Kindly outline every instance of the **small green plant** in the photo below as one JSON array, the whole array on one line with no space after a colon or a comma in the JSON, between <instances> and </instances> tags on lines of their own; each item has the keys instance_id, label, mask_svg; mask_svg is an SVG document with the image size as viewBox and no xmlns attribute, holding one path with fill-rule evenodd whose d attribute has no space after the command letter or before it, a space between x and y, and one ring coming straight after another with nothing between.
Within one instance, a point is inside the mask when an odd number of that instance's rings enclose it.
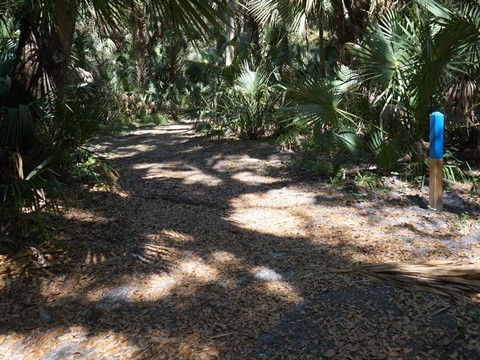
<instances>
[{"instance_id":1,"label":"small green plant","mask_svg":"<svg viewBox=\"0 0 480 360\"><path fill-rule=\"evenodd\" d=\"M402 172L403 172L407 175L407 179L411 181L418 179L427 175L429 167L429 163L428 159L417 159L419 160L414 161L405 164Z\"/></svg>"},{"instance_id":2,"label":"small green plant","mask_svg":"<svg viewBox=\"0 0 480 360\"><path fill-rule=\"evenodd\" d=\"M80 180L101 185L116 186L119 178L118 172L109 165L106 160L86 149L79 149L76 156L77 160L75 165L72 170L72 176Z\"/></svg>"},{"instance_id":3,"label":"small green plant","mask_svg":"<svg viewBox=\"0 0 480 360\"><path fill-rule=\"evenodd\" d=\"M479 222L479 220L477 219L472 218L471 214L467 212L462 212L461 214L457 214L455 221L455 224L458 229L463 229L468 227Z\"/></svg>"},{"instance_id":4,"label":"small green plant","mask_svg":"<svg viewBox=\"0 0 480 360\"><path fill-rule=\"evenodd\" d=\"M453 148L450 150L446 150L444 155L443 176L446 180L455 181L453 182L460 181L464 182L466 180L465 175L460 168L462 162L456 158L455 153L458 149Z\"/></svg>"},{"instance_id":5,"label":"small green plant","mask_svg":"<svg viewBox=\"0 0 480 360\"><path fill-rule=\"evenodd\" d=\"M469 163L467 162L466 161L466 165L468 169L468 170L466 173L467 181L471 182L472 184L470 191L475 193L479 188L480 178L480 176L477 176L472 169Z\"/></svg>"},{"instance_id":6,"label":"small green plant","mask_svg":"<svg viewBox=\"0 0 480 360\"><path fill-rule=\"evenodd\" d=\"M195 123L194 127L194 131L198 133L202 134L207 137L216 137L219 139L224 137L228 134L227 133L223 128L218 126L218 125L207 122L201 121Z\"/></svg>"},{"instance_id":7,"label":"small green plant","mask_svg":"<svg viewBox=\"0 0 480 360\"><path fill-rule=\"evenodd\" d=\"M285 133L279 136L278 139L279 146L282 150L283 151L296 151L302 148L301 147L300 135L297 131L293 130Z\"/></svg>"},{"instance_id":8,"label":"small green plant","mask_svg":"<svg viewBox=\"0 0 480 360\"><path fill-rule=\"evenodd\" d=\"M167 123L168 121L168 117L163 114L157 113L155 114L146 114L141 117L140 122L141 124L152 125L150 124L157 125L162 125Z\"/></svg>"},{"instance_id":9,"label":"small green plant","mask_svg":"<svg viewBox=\"0 0 480 360\"><path fill-rule=\"evenodd\" d=\"M308 174L313 174L321 176L327 176L331 174L333 168L331 163L327 161L323 160L308 160L305 166L305 169Z\"/></svg>"},{"instance_id":10,"label":"small green plant","mask_svg":"<svg viewBox=\"0 0 480 360\"><path fill-rule=\"evenodd\" d=\"M425 185L426 177L423 175L418 175L420 176L416 176L413 180L415 184L416 183L418 185L419 189L422 189Z\"/></svg>"},{"instance_id":11,"label":"small green plant","mask_svg":"<svg viewBox=\"0 0 480 360\"><path fill-rule=\"evenodd\" d=\"M259 66L256 70L250 69L249 65L246 63L241 66L240 72L236 78L231 81L223 77L215 85L211 95L205 98L205 109L200 117L212 124L212 128L236 135L242 138L257 139L263 136L273 134L278 126L274 112L282 90L280 86L272 85L270 81L274 74Z\"/></svg>"},{"instance_id":12,"label":"small green plant","mask_svg":"<svg viewBox=\"0 0 480 360\"><path fill-rule=\"evenodd\" d=\"M355 182L358 187L361 188L371 191L373 190L377 190L381 185L381 183L379 179L375 174L367 172L368 173L363 174L359 171L355 177Z\"/></svg>"},{"instance_id":13,"label":"small green plant","mask_svg":"<svg viewBox=\"0 0 480 360\"><path fill-rule=\"evenodd\" d=\"M455 225L458 227L456 228L462 229L466 228L470 222L470 215L468 212L464 212L460 214L457 214L457 216L455 220Z\"/></svg>"},{"instance_id":14,"label":"small green plant","mask_svg":"<svg viewBox=\"0 0 480 360\"><path fill-rule=\"evenodd\" d=\"M333 176L330 177L330 184L334 186L338 185L345 181L346 177L347 171L345 168L341 168L335 169L334 167L334 172Z\"/></svg>"}]
</instances>

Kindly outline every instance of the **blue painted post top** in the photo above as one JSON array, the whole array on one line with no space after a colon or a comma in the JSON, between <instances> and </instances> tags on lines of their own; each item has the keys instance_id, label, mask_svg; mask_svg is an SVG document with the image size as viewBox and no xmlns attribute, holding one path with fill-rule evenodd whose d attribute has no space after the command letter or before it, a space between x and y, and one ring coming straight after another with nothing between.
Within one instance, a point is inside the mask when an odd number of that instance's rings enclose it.
<instances>
[{"instance_id":1,"label":"blue painted post top","mask_svg":"<svg viewBox=\"0 0 480 360\"><path fill-rule=\"evenodd\" d=\"M431 159L443 159L444 141L444 115L439 112L433 112L430 116L430 152L429 154Z\"/></svg>"}]
</instances>

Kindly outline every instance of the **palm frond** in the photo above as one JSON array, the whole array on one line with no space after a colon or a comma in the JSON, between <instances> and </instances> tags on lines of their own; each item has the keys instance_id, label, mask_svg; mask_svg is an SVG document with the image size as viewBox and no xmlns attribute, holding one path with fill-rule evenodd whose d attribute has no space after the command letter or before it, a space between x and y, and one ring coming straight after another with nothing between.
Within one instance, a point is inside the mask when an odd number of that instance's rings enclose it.
<instances>
[{"instance_id":1,"label":"palm frond","mask_svg":"<svg viewBox=\"0 0 480 360\"><path fill-rule=\"evenodd\" d=\"M216 29L222 31L225 20L225 14L231 11L225 0L212 0L208 1L200 0L149 0L149 5L153 12L155 12L160 19L169 19L176 31L180 30L186 34L191 38L194 34L191 28L200 29L204 36L212 31L212 26Z\"/></svg>"},{"instance_id":2,"label":"palm frond","mask_svg":"<svg viewBox=\"0 0 480 360\"><path fill-rule=\"evenodd\" d=\"M412 289L418 289L440 295L452 297L462 301L466 300L471 300L470 296L478 296L480 293L480 268L473 264L459 264L449 261L429 261L417 263L392 263L362 264L351 269L343 270L336 270L339 272L354 272L359 274L384 280Z\"/></svg>"},{"instance_id":3,"label":"palm frond","mask_svg":"<svg viewBox=\"0 0 480 360\"><path fill-rule=\"evenodd\" d=\"M294 117L299 117L309 125L313 127L338 128L343 121L348 121L355 125L357 117L345 110L341 107L342 99L337 88L333 82L327 79L308 79L303 84L294 86L289 89L288 96L292 99L299 103L295 106L287 107L282 110L293 114Z\"/></svg>"},{"instance_id":4,"label":"palm frond","mask_svg":"<svg viewBox=\"0 0 480 360\"><path fill-rule=\"evenodd\" d=\"M248 95L257 96L268 84L269 74L261 68L256 71L250 69L248 63L244 63L241 69L239 77L236 79L235 84L237 85L237 89L241 91L243 94Z\"/></svg>"},{"instance_id":5,"label":"palm frond","mask_svg":"<svg viewBox=\"0 0 480 360\"><path fill-rule=\"evenodd\" d=\"M306 26L308 16L315 11L318 5L325 6L322 0L297 0L293 1L285 0L250 0L247 5L246 8L257 20L262 26L266 26L277 27L281 25L285 26L291 31L300 33L304 33Z\"/></svg>"},{"instance_id":6,"label":"palm frond","mask_svg":"<svg viewBox=\"0 0 480 360\"><path fill-rule=\"evenodd\" d=\"M13 30L12 21L0 21L0 77L10 76L13 69L13 65L15 57L16 47L18 36Z\"/></svg>"},{"instance_id":7,"label":"palm frond","mask_svg":"<svg viewBox=\"0 0 480 360\"><path fill-rule=\"evenodd\" d=\"M17 108L4 108L0 110L0 147L8 147L15 150L20 144L27 132L31 117L30 116L30 112L28 106L24 105L21 105Z\"/></svg>"},{"instance_id":8,"label":"palm frond","mask_svg":"<svg viewBox=\"0 0 480 360\"><path fill-rule=\"evenodd\" d=\"M5 184L0 184L0 192L2 209L18 214L20 217L22 213L34 211L49 210L57 211L59 208L58 195L61 191L62 185L57 179L58 174L54 173L49 167L50 160L45 160L31 171L25 179L21 179Z\"/></svg>"}]
</instances>

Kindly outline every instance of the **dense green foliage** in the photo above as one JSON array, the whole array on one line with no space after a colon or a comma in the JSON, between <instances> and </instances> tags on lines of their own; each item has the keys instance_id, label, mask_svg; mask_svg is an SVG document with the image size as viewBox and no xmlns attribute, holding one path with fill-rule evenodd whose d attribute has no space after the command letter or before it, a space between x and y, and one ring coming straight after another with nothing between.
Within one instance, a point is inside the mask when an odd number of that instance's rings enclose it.
<instances>
[{"instance_id":1,"label":"dense green foliage","mask_svg":"<svg viewBox=\"0 0 480 360\"><path fill-rule=\"evenodd\" d=\"M349 164L360 164L379 175L396 171L412 177L425 174L428 143L428 114L439 109L446 114L449 162L444 174L451 178L464 176L455 157L455 149L480 147L477 79L480 73L480 7L476 1L415 1L365 0L348 3L324 0L175 1L171 0L129 1L40 1L2 0L0 16L0 228L6 237L30 236L28 229L39 225L44 210L57 210L64 180L72 176L113 176L108 166L99 164L85 145L105 127L113 128L134 123L158 124L170 119L194 119L197 123L196 128L208 135L247 138L274 137L286 147L309 152L307 169L333 178ZM36 92L28 91L22 70L32 65L20 57L27 40L43 54L59 49L65 72L51 70L52 55L30 73L44 71L40 77L51 79ZM47 40L36 43L27 31L32 24L43 30ZM73 19L74 28L65 27L62 16ZM27 221L33 221L35 226L25 226ZM228 14L224 20L217 14Z\"/></svg>"}]
</instances>

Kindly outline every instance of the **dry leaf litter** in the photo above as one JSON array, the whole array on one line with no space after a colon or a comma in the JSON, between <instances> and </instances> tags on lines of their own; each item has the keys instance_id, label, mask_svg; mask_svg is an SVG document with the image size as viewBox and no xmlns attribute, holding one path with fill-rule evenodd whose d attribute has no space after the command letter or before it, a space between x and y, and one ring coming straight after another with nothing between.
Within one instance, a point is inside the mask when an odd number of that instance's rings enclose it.
<instances>
[{"instance_id":1,"label":"dry leaf litter","mask_svg":"<svg viewBox=\"0 0 480 360\"><path fill-rule=\"evenodd\" d=\"M347 185L331 188L318 180L298 179L284 169L291 156L265 143L224 140L208 140L195 135L188 124L173 124L151 129L138 130L103 140L95 149L108 155L121 176L118 188L82 187L71 200L74 205L57 220L57 239L67 250L48 244L28 249L12 258L0 257L0 359L455 359L480 359L480 321L479 292L480 240L478 199L460 191L446 196L444 213L434 213L425 206L425 190L414 189L395 179L390 179L390 191L359 195Z\"/></svg>"}]
</instances>

